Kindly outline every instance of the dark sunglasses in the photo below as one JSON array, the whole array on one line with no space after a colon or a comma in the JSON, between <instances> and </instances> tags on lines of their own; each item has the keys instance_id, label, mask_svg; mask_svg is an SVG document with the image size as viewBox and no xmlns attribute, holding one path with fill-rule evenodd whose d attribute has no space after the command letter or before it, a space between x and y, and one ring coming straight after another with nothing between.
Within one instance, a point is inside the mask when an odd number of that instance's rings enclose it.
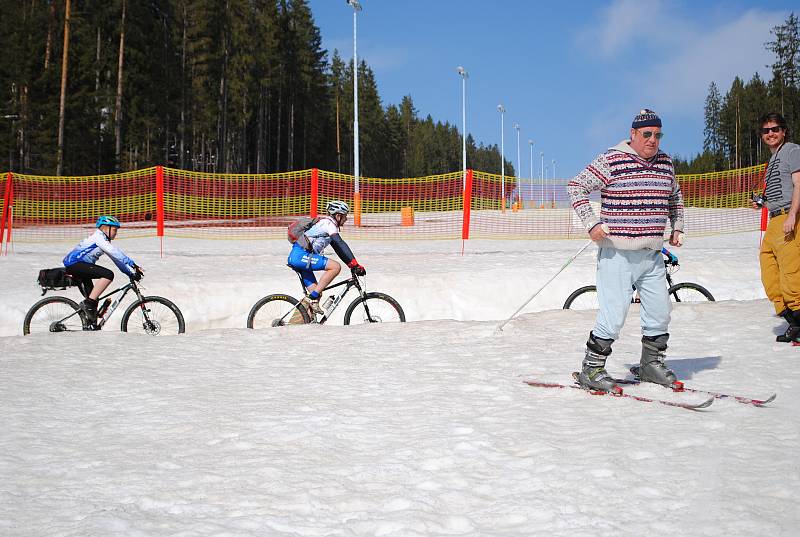
<instances>
[{"instance_id":1,"label":"dark sunglasses","mask_svg":"<svg viewBox=\"0 0 800 537\"><path fill-rule=\"evenodd\" d=\"M772 127L762 127L761 130L761 134L767 134L771 132L776 133L780 132L784 129L780 126L776 126Z\"/></svg>"},{"instance_id":2,"label":"dark sunglasses","mask_svg":"<svg viewBox=\"0 0 800 537\"><path fill-rule=\"evenodd\" d=\"M641 133L644 138L647 139L654 135L657 140L659 140L663 138L664 134L665 133L661 132L656 133L652 131L642 131Z\"/></svg>"}]
</instances>

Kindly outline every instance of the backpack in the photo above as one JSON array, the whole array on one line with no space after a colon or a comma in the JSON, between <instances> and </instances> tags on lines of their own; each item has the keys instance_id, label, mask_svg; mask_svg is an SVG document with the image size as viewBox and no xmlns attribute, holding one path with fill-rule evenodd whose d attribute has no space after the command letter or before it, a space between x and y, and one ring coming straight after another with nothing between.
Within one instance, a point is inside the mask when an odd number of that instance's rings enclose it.
<instances>
[{"instance_id":1,"label":"backpack","mask_svg":"<svg viewBox=\"0 0 800 537\"><path fill-rule=\"evenodd\" d=\"M44 291L48 290L65 289L68 287L77 286L78 282L70 275L66 273L66 269L63 267L56 267L58 268L46 269L40 269L37 281Z\"/></svg>"},{"instance_id":2,"label":"backpack","mask_svg":"<svg viewBox=\"0 0 800 537\"><path fill-rule=\"evenodd\" d=\"M313 218L306 216L301 216L291 222L287 228L287 240L292 244L296 243L307 251L311 251L311 243L305 233L307 231L315 224L319 221L319 217Z\"/></svg>"}]
</instances>

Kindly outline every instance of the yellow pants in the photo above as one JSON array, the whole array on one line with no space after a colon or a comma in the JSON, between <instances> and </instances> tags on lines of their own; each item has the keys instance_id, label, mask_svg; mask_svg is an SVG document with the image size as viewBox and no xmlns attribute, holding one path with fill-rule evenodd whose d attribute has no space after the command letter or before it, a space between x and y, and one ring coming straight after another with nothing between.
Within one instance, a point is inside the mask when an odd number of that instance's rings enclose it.
<instances>
[{"instance_id":1,"label":"yellow pants","mask_svg":"<svg viewBox=\"0 0 800 537\"><path fill-rule=\"evenodd\" d=\"M794 232L788 235L783 232L783 224L787 215L780 215L770 219L768 226L761 245L760 254L761 278L767 296L773 303L776 313L780 313L788 307L792 310L800 310L800 240L797 233L797 225Z\"/></svg>"}]
</instances>

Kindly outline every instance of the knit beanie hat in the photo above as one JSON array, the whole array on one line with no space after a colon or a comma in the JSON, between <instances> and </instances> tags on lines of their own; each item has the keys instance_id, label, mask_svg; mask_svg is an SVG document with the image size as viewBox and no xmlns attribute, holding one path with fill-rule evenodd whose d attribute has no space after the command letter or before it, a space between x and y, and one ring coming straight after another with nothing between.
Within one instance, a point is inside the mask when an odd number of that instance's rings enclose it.
<instances>
[{"instance_id":1,"label":"knit beanie hat","mask_svg":"<svg viewBox=\"0 0 800 537\"><path fill-rule=\"evenodd\" d=\"M638 115L633 120L631 128L636 129L644 127L662 127L662 122L658 115L653 111L649 109L642 109Z\"/></svg>"}]
</instances>

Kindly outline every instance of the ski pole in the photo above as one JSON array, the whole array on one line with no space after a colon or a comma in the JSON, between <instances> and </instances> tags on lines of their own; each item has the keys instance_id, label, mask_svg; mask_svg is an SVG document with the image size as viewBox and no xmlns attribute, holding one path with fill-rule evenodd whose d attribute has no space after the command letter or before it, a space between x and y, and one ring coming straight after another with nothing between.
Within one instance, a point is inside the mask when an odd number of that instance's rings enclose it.
<instances>
[{"instance_id":1,"label":"ski pole","mask_svg":"<svg viewBox=\"0 0 800 537\"><path fill-rule=\"evenodd\" d=\"M503 327L512 319L549 284L573 261L590 245L594 242L590 240L579 249L554 275L520 306L511 316L498 326L497 330L501 332L503 331Z\"/></svg>"}]
</instances>

